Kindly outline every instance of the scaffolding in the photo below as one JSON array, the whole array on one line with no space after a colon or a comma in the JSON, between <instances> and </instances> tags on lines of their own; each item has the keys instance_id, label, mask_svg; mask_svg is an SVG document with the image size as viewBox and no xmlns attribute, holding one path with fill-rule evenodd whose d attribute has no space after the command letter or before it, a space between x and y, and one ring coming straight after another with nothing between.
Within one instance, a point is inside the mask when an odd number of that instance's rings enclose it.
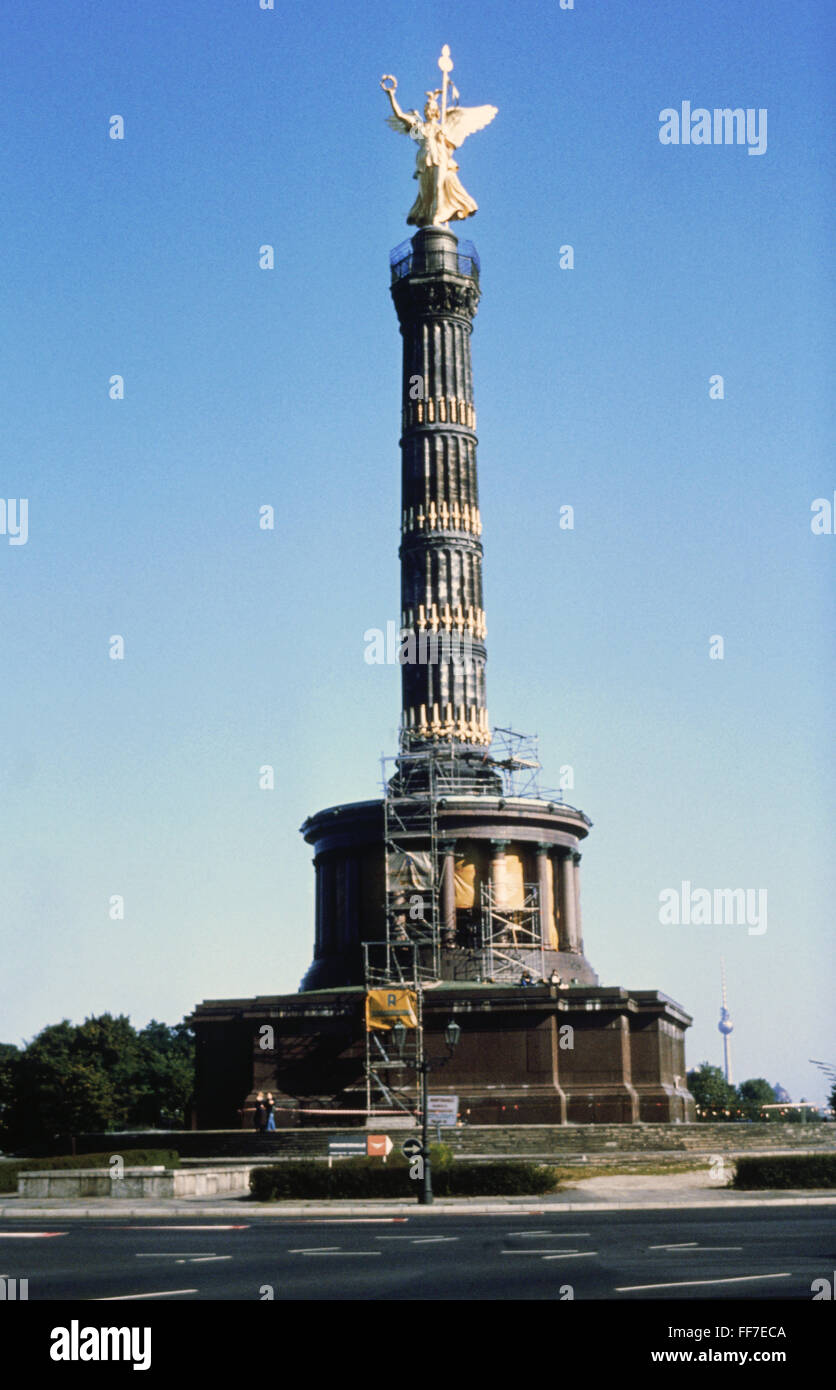
<instances>
[{"instance_id":1,"label":"scaffolding","mask_svg":"<svg viewBox=\"0 0 836 1390\"><path fill-rule=\"evenodd\" d=\"M391 1030L368 1029L364 1013L366 1114L368 1123L374 1122L375 1116L390 1120L393 1113L415 1117L416 1098L399 1083L400 1079L416 1075L422 1057L423 1009L422 975L417 945L411 943L399 944L387 942L364 944L364 987L366 996L372 989L393 988L414 991L416 998L417 1027L408 1029L403 1049L394 1054Z\"/></svg>"},{"instance_id":2,"label":"scaffolding","mask_svg":"<svg viewBox=\"0 0 836 1390\"><path fill-rule=\"evenodd\" d=\"M540 787L539 778L541 767L538 735L521 734L508 728L497 727L492 730L492 750L491 761L502 776L504 793L508 797L544 800L560 805L565 804L563 791Z\"/></svg>"},{"instance_id":3,"label":"scaffolding","mask_svg":"<svg viewBox=\"0 0 836 1390\"><path fill-rule=\"evenodd\" d=\"M548 801L551 807L564 804L563 792L542 790L539 783L540 763L537 737L500 727L494 729L490 751L464 748L453 740L441 739L430 745L403 729L398 756L382 758L384 845L385 940L380 946L379 972L382 985L397 983L408 961L410 977L421 983L440 979L443 937L438 812L448 798L479 796ZM480 913L474 925L478 972L484 980L518 983L527 976L543 979L545 963L538 884L524 884L522 905L509 909L500 903L492 884L481 887Z\"/></svg>"},{"instance_id":4,"label":"scaffolding","mask_svg":"<svg viewBox=\"0 0 836 1390\"><path fill-rule=\"evenodd\" d=\"M440 977L438 838L437 822L438 784L438 754L433 748L427 752L383 760L384 855L386 947L415 946L414 968L427 978L435 980ZM387 775L392 762L396 765L391 775Z\"/></svg>"},{"instance_id":5,"label":"scaffolding","mask_svg":"<svg viewBox=\"0 0 836 1390\"><path fill-rule=\"evenodd\" d=\"M482 971L484 979L497 983L518 983L527 978L540 982L545 976L545 950L541 920L538 885L525 883L522 904L511 909L498 900L494 884L483 884L481 889L482 953Z\"/></svg>"}]
</instances>

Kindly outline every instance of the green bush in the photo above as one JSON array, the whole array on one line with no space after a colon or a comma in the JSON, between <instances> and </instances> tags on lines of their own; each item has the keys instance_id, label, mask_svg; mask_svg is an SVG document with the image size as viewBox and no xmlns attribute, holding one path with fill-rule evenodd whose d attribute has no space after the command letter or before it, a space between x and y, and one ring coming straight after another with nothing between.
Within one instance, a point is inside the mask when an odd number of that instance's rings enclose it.
<instances>
[{"instance_id":1,"label":"green bush","mask_svg":"<svg viewBox=\"0 0 836 1390\"><path fill-rule=\"evenodd\" d=\"M829 1188L836 1187L836 1153L822 1154L806 1154L786 1156L758 1156L742 1157L737 1160L733 1187L744 1190L762 1189Z\"/></svg>"},{"instance_id":2,"label":"green bush","mask_svg":"<svg viewBox=\"0 0 836 1390\"><path fill-rule=\"evenodd\" d=\"M0 1161L0 1192L17 1192L18 1173L60 1169L109 1168L111 1158L121 1150L115 1145L111 1151L81 1155L34 1159L18 1158L8 1161ZM131 1150L122 1154L126 1166L163 1166L170 1168L179 1167L179 1154L172 1150Z\"/></svg>"},{"instance_id":3,"label":"green bush","mask_svg":"<svg viewBox=\"0 0 836 1390\"><path fill-rule=\"evenodd\" d=\"M417 1199L420 1179L410 1178L410 1165L401 1155L392 1155L385 1166L379 1158L338 1159L330 1169L324 1161L311 1160L258 1166L249 1177L251 1194L255 1200L369 1198ZM559 1186L559 1176L554 1168L527 1162L453 1162L451 1155L431 1151L432 1188L436 1196L475 1196L534 1195L553 1191Z\"/></svg>"}]
</instances>

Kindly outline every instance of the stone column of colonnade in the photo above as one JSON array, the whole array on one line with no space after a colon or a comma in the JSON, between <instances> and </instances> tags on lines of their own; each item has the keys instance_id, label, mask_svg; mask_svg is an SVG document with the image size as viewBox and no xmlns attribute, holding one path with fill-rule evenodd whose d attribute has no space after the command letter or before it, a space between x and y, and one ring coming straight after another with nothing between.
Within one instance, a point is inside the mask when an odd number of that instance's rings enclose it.
<instances>
[{"instance_id":1,"label":"stone column of colonnade","mask_svg":"<svg viewBox=\"0 0 836 1390\"><path fill-rule=\"evenodd\" d=\"M583 952L579 868L581 856L578 852L567 852L557 859L552 859L553 846L542 842L536 844L536 866L541 928L544 947L564 951ZM443 839L439 845L440 921L443 945L449 947L456 945L455 840ZM511 842L505 839L495 839L490 842L489 882L492 890L493 907L501 910L507 902L506 853Z\"/></svg>"},{"instance_id":2,"label":"stone column of colonnade","mask_svg":"<svg viewBox=\"0 0 836 1390\"><path fill-rule=\"evenodd\" d=\"M446 947L454 947L456 940L455 864L455 841L442 841L439 846L441 860L440 871L442 944Z\"/></svg>"},{"instance_id":3,"label":"stone column of colonnade","mask_svg":"<svg viewBox=\"0 0 836 1390\"><path fill-rule=\"evenodd\" d=\"M505 853L510 841L497 839L491 842L490 878L493 906L497 908L505 907L506 897L506 876Z\"/></svg>"},{"instance_id":4,"label":"stone column of colonnade","mask_svg":"<svg viewBox=\"0 0 836 1390\"><path fill-rule=\"evenodd\" d=\"M583 953L583 939L581 905L580 878L580 864L582 856L578 851L573 855L574 873L575 903L575 926L577 946L577 950Z\"/></svg>"},{"instance_id":5,"label":"stone column of colonnade","mask_svg":"<svg viewBox=\"0 0 836 1390\"><path fill-rule=\"evenodd\" d=\"M540 913L540 927L542 943L548 949L554 946L556 934L553 885L553 872L549 874L550 856L550 845L546 843L538 843L536 847L538 894Z\"/></svg>"},{"instance_id":6,"label":"stone column of colonnade","mask_svg":"<svg viewBox=\"0 0 836 1390\"><path fill-rule=\"evenodd\" d=\"M561 858L558 865L560 914L559 927L559 950L564 951L580 951L580 940L578 910L578 890L576 880L576 869L575 858L570 851Z\"/></svg>"}]
</instances>

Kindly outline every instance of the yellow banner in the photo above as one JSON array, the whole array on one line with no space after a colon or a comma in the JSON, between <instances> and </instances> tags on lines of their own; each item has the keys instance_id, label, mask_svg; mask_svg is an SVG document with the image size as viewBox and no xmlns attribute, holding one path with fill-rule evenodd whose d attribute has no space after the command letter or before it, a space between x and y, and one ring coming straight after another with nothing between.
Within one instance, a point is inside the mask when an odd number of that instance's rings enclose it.
<instances>
[{"instance_id":1,"label":"yellow banner","mask_svg":"<svg viewBox=\"0 0 836 1390\"><path fill-rule=\"evenodd\" d=\"M366 998L366 1030L388 1030L401 1021L407 1028L417 1028L416 995L412 990L375 989L368 992Z\"/></svg>"}]
</instances>

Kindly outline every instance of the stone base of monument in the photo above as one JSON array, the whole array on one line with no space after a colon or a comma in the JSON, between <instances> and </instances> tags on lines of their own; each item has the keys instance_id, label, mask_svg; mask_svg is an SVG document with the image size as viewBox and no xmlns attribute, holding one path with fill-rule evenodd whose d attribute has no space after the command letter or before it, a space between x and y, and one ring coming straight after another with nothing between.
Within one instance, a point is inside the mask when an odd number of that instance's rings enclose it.
<instances>
[{"instance_id":1,"label":"stone base of monument","mask_svg":"<svg viewBox=\"0 0 836 1390\"><path fill-rule=\"evenodd\" d=\"M424 992L425 1041L428 1058L439 1062L448 1057L443 1031L453 1018L462 1030L454 1055L430 1075L431 1095L457 1095L462 1122L475 1125L685 1122L695 1119L694 1102L686 1087L683 1035L691 1020L675 1002L658 992L584 986L566 989L546 984L528 986L441 982ZM256 1092L273 1092L277 1128L298 1128L307 1125L362 1125L366 1118L366 1049L363 988L348 987L281 996L203 1002L191 1017L197 1040L197 1123L199 1128L252 1127ZM409 1109L418 1105L415 1072L408 1067L377 1070L381 1080ZM373 1103L376 1111L391 1110L378 1092Z\"/></svg>"}]
</instances>

